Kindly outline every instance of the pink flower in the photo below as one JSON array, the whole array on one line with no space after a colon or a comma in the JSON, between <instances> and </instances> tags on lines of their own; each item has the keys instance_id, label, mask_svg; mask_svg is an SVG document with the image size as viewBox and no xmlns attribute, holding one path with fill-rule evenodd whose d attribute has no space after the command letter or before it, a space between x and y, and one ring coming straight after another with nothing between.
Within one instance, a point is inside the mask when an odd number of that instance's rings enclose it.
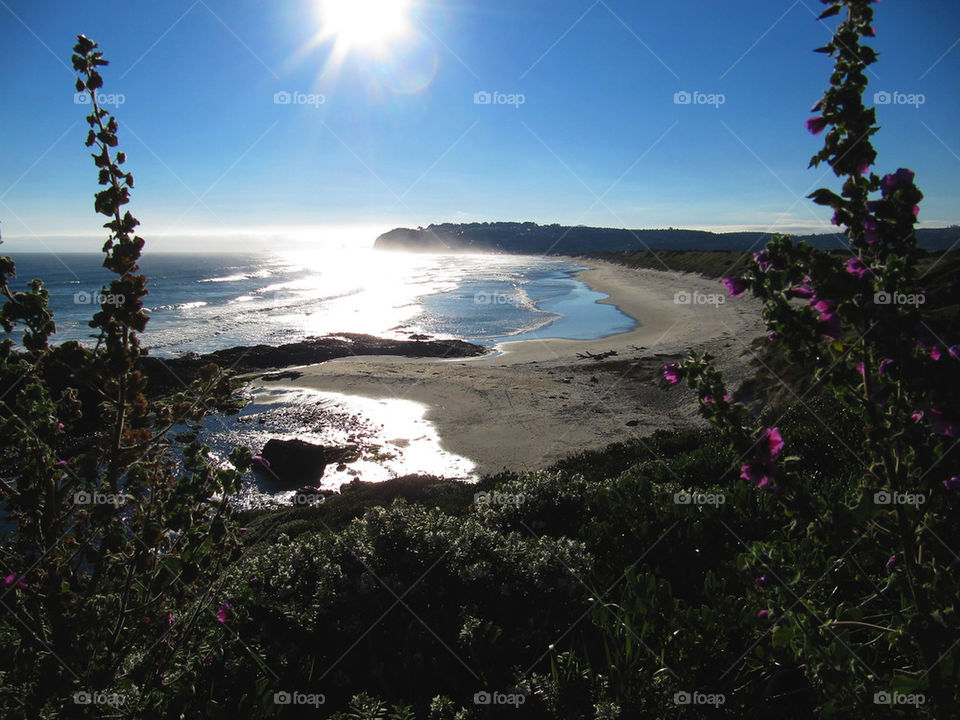
<instances>
[{"instance_id":1,"label":"pink flower","mask_svg":"<svg viewBox=\"0 0 960 720\"><path fill-rule=\"evenodd\" d=\"M679 383L683 376L683 370L676 364L663 365L663 370L662 370L665 380L671 384L675 385Z\"/></svg>"},{"instance_id":2,"label":"pink flower","mask_svg":"<svg viewBox=\"0 0 960 720\"><path fill-rule=\"evenodd\" d=\"M828 124L826 119L821 116L815 116L807 120L805 124L807 129L811 134L816 135L820 134Z\"/></svg>"},{"instance_id":3,"label":"pink flower","mask_svg":"<svg viewBox=\"0 0 960 720\"><path fill-rule=\"evenodd\" d=\"M897 559L895 554L889 558L889 559L885 566L888 571L892 571L896 564Z\"/></svg>"},{"instance_id":4,"label":"pink flower","mask_svg":"<svg viewBox=\"0 0 960 720\"><path fill-rule=\"evenodd\" d=\"M862 222L865 232L866 230L865 241L869 244L874 244L879 238L880 231L881 227L879 222L872 218L867 218Z\"/></svg>"},{"instance_id":5,"label":"pink flower","mask_svg":"<svg viewBox=\"0 0 960 720\"><path fill-rule=\"evenodd\" d=\"M225 602L221 603L216 612L216 616L219 623L228 623L232 618L233 606Z\"/></svg>"},{"instance_id":6,"label":"pink flower","mask_svg":"<svg viewBox=\"0 0 960 720\"><path fill-rule=\"evenodd\" d=\"M911 419L915 421L918 421L924 418L924 412L920 410L916 410L918 411L914 411L911 415Z\"/></svg>"},{"instance_id":7,"label":"pink flower","mask_svg":"<svg viewBox=\"0 0 960 720\"><path fill-rule=\"evenodd\" d=\"M722 279L722 284L728 289L730 297L741 297L747 288L747 283L742 278L736 277L727 277Z\"/></svg>"},{"instance_id":8,"label":"pink flower","mask_svg":"<svg viewBox=\"0 0 960 720\"><path fill-rule=\"evenodd\" d=\"M757 617L760 619L766 619L768 618L770 614L770 610L766 609L762 609L757 613Z\"/></svg>"},{"instance_id":9,"label":"pink flower","mask_svg":"<svg viewBox=\"0 0 960 720\"><path fill-rule=\"evenodd\" d=\"M55 465L56 467L61 468L66 468L70 465L69 464L68 462L64 460L59 460Z\"/></svg>"},{"instance_id":10,"label":"pink flower","mask_svg":"<svg viewBox=\"0 0 960 720\"><path fill-rule=\"evenodd\" d=\"M174 616L172 612L168 612L168 623L170 626L174 625L176 621Z\"/></svg>"},{"instance_id":11,"label":"pink flower","mask_svg":"<svg viewBox=\"0 0 960 720\"><path fill-rule=\"evenodd\" d=\"M754 253L753 257L758 266L761 271L765 272L775 264L770 259L766 250L759 251L761 252Z\"/></svg>"},{"instance_id":12,"label":"pink flower","mask_svg":"<svg viewBox=\"0 0 960 720\"><path fill-rule=\"evenodd\" d=\"M18 588L26 588L27 586L23 575L19 575L12 573L5 577L4 583L5 587L14 586Z\"/></svg>"},{"instance_id":13,"label":"pink flower","mask_svg":"<svg viewBox=\"0 0 960 720\"><path fill-rule=\"evenodd\" d=\"M846 261L845 266L846 272L861 279L872 274L872 270L868 266L864 265L861 259L857 257L852 257Z\"/></svg>"},{"instance_id":14,"label":"pink flower","mask_svg":"<svg viewBox=\"0 0 960 720\"><path fill-rule=\"evenodd\" d=\"M808 287L802 285L790 289L791 294L795 297L806 299L811 299L815 298L815 294L813 290Z\"/></svg>"},{"instance_id":15,"label":"pink flower","mask_svg":"<svg viewBox=\"0 0 960 720\"><path fill-rule=\"evenodd\" d=\"M862 377L865 373L865 368L863 362L858 362L856 366L856 370Z\"/></svg>"},{"instance_id":16,"label":"pink flower","mask_svg":"<svg viewBox=\"0 0 960 720\"><path fill-rule=\"evenodd\" d=\"M764 587L768 584L768 580L767 576L763 575L755 579L755 585L759 587Z\"/></svg>"},{"instance_id":17,"label":"pink flower","mask_svg":"<svg viewBox=\"0 0 960 720\"><path fill-rule=\"evenodd\" d=\"M884 375L891 366L895 364L894 360L890 358L884 358L880 363L878 367L878 375Z\"/></svg>"},{"instance_id":18,"label":"pink flower","mask_svg":"<svg viewBox=\"0 0 960 720\"><path fill-rule=\"evenodd\" d=\"M781 435L777 427L766 429L761 433L760 441L761 455L766 458L775 459L780 453L784 445Z\"/></svg>"},{"instance_id":19,"label":"pink flower","mask_svg":"<svg viewBox=\"0 0 960 720\"><path fill-rule=\"evenodd\" d=\"M753 485L759 489L763 489L772 483L776 464L762 461L756 461L741 466L741 478Z\"/></svg>"}]
</instances>

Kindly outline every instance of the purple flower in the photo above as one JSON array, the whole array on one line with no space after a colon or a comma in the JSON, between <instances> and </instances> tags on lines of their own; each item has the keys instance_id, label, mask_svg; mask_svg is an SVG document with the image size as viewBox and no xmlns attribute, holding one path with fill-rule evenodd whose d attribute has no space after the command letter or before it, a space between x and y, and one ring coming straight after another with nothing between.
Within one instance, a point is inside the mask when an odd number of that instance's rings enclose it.
<instances>
[{"instance_id":1,"label":"purple flower","mask_svg":"<svg viewBox=\"0 0 960 720\"><path fill-rule=\"evenodd\" d=\"M765 587L768 583L768 579L766 575L763 575L755 579L755 585L759 587Z\"/></svg>"},{"instance_id":2,"label":"purple flower","mask_svg":"<svg viewBox=\"0 0 960 720\"><path fill-rule=\"evenodd\" d=\"M765 619L769 617L770 613L770 610L766 609L762 609L757 613L757 617L761 619Z\"/></svg>"},{"instance_id":3,"label":"purple flower","mask_svg":"<svg viewBox=\"0 0 960 720\"><path fill-rule=\"evenodd\" d=\"M761 461L755 461L741 466L741 473L740 477L759 489L763 489L772 483L774 474L776 467L774 463Z\"/></svg>"},{"instance_id":4,"label":"purple flower","mask_svg":"<svg viewBox=\"0 0 960 720\"><path fill-rule=\"evenodd\" d=\"M823 99L821 99L816 102L816 104L811 108L811 112L820 112L823 106Z\"/></svg>"},{"instance_id":5,"label":"purple flower","mask_svg":"<svg viewBox=\"0 0 960 720\"><path fill-rule=\"evenodd\" d=\"M911 415L911 419L915 421L918 421L924 418L924 412L920 410L916 410L918 411L914 411Z\"/></svg>"},{"instance_id":6,"label":"purple flower","mask_svg":"<svg viewBox=\"0 0 960 720\"><path fill-rule=\"evenodd\" d=\"M174 614L172 612L168 612L168 623L170 626L174 625L176 621L175 618Z\"/></svg>"},{"instance_id":7,"label":"purple flower","mask_svg":"<svg viewBox=\"0 0 960 720\"><path fill-rule=\"evenodd\" d=\"M260 465L265 468L270 468L270 462L266 459L260 455L256 455L252 457L252 462Z\"/></svg>"},{"instance_id":8,"label":"purple flower","mask_svg":"<svg viewBox=\"0 0 960 720\"><path fill-rule=\"evenodd\" d=\"M801 285L790 289L791 294L795 297L806 299L815 299L815 293L811 288Z\"/></svg>"},{"instance_id":9,"label":"purple flower","mask_svg":"<svg viewBox=\"0 0 960 720\"><path fill-rule=\"evenodd\" d=\"M759 252L754 253L753 257L758 266L761 271L765 272L775 264L771 261L767 252L765 249Z\"/></svg>"},{"instance_id":10,"label":"purple flower","mask_svg":"<svg viewBox=\"0 0 960 720\"><path fill-rule=\"evenodd\" d=\"M949 491L960 494L960 477L955 476L943 481L943 486Z\"/></svg>"},{"instance_id":11,"label":"purple flower","mask_svg":"<svg viewBox=\"0 0 960 720\"><path fill-rule=\"evenodd\" d=\"M56 467L61 468L66 468L70 465L69 464L68 462L64 460L59 460L55 465Z\"/></svg>"},{"instance_id":12,"label":"purple flower","mask_svg":"<svg viewBox=\"0 0 960 720\"><path fill-rule=\"evenodd\" d=\"M767 459L775 459L780 453L784 445L781 435L777 427L763 430L760 437L760 448L761 456Z\"/></svg>"},{"instance_id":13,"label":"purple flower","mask_svg":"<svg viewBox=\"0 0 960 720\"><path fill-rule=\"evenodd\" d=\"M18 588L26 588L27 586L23 575L19 575L12 573L5 577L4 583L5 587L14 586Z\"/></svg>"},{"instance_id":14,"label":"purple flower","mask_svg":"<svg viewBox=\"0 0 960 720\"><path fill-rule=\"evenodd\" d=\"M63 431L65 426L64 425L63 423L59 423L57 424L57 428L59 431Z\"/></svg>"},{"instance_id":15,"label":"purple flower","mask_svg":"<svg viewBox=\"0 0 960 720\"><path fill-rule=\"evenodd\" d=\"M900 168L895 173L885 175L881 181L881 190L884 196L887 197L902 186L912 184L915 176L914 172L908 169Z\"/></svg>"},{"instance_id":16,"label":"purple flower","mask_svg":"<svg viewBox=\"0 0 960 720\"><path fill-rule=\"evenodd\" d=\"M894 360L890 358L885 358L879 363L878 370L878 375L884 375L891 366L895 364Z\"/></svg>"},{"instance_id":17,"label":"purple flower","mask_svg":"<svg viewBox=\"0 0 960 720\"><path fill-rule=\"evenodd\" d=\"M846 272L861 279L872 274L872 270L867 266L863 264L862 260L858 257L852 257L846 261L845 266Z\"/></svg>"},{"instance_id":18,"label":"purple flower","mask_svg":"<svg viewBox=\"0 0 960 720\"><path fill-rule=\"evenodd\" d=\"M679 383L683 376L683 370L676 364L663 365L663 375L666 381L674 385Z\"/></svg>"},{"instance_id":19,"label":"purple flower","mask_svg":"<svg viewBox=\"0 0 960 720\"><path fill-rule=\"evenodd\" d=\"M870 171L870 166L868 162L864 161L857 169L857 173L861 175L865 175Z\"/></svg>"},{"instance_id":20,"label":"purple flower","mask_svg":"<svg viewBox=\"0 0 960 720\"><path fill-rule=\"evenodd\" d=\"M872 218L866 218L862 223L866 232L865 237L865 241L869 244L874 244L879 239L880 229L881 227L879 222Z\"/></svg>"},{"instance_id":21,"label":"purple flower","mask_svg":"<svg viewBox=\"0 0 960 720\"><path fill-rule=\"evenodd\" d=\"M858 362L856 366L856 370L862 377L865 373L865 367L863 363L864 362Z\"/></svg>"},{"instance_id":22,"label":"purple flower","mask_svg":"<svg viewBox=\"0 0 960 720\"><path fill-rule=\"evenodd\" d=\"M892 555L889 559L885 566L888 571L892 571L895 565L897 560L896 555Z\"/></svg>"},{"instance_id":23,"label":"purple flower","mask_svg":"<svg viewBox=\"0 0 960 720\"><path fill-rule=\"evenodd\" d=\"M960 345L953 345L948 349L948 353L952 358L956 359L960 359Z\"/></svg>"},{"instance_id":24,"label":"purple flower","mask_svg":"<svg viewBox=\"0 0 960 720\"><path fill-rule=\"evenodd\" d=\"M815 116L807 120L805 124L807 129L811 134L816 135L820 134L824 130L827 125L827 120L821 116Z\"/></svg>"},{"instance_id":25,"label":"purple flower","mask_svg":"<svg viewBox=\"0 0 960 720\"><path fill-rule=\"evenodd\" d=\"M233 606L225 602L221 603L216 612L216 616L219 623L228 623L232 618Z\"/></svg>"},{"instance_id":26,"label":"purple flower","mask_svg":"<svg viewBox=\"0 0 960 720\"><path fill-rule=\"evenodd\" d=\"M728 289L730 297L738 297L742 295L747 288L747 283L742 278L736 277L727 277L722 279L722 284Z\"/></svg>"}]
</instances>

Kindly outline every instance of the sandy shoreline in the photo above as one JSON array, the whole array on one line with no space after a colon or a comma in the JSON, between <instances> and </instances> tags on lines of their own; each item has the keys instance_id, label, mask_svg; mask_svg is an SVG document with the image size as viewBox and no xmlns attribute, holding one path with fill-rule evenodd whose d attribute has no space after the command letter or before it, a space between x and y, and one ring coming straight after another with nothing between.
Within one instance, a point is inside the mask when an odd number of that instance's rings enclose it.
<instances>
[{"instance_id":1,"label":"sandy shoreline","mask_svg":"<svg viewBox=\"0 0 960 720\"><path fill-rule=\"evenodd\" d=\"M750 373L745 353L750 342L762 331L759 302L749 298L728 299L720 282L690 274L638 269L576 258L571 261L589 268L578 275L590 288L608 295L606 301L640 322L634 330L598 340L547 339L508 342L499 346L500 354L468 359L407 358L388 356L350 357L298 368L302 376L269 386L316 390L375 398L394 398L418 402L428 407L426 418L436 426L443 449L474 461L480 474L545 467L566 455L645 435L656 429L689 427L701 422L688 389L663 390L654 380L662 363L693 348L712 352L733 387ZM687 293L694 301L687 305L675 302L676 293ZM617 353L599 362L586 354ZM724 298L715 305L707 302L715 297Z\"/></svg>"}]
</instances>

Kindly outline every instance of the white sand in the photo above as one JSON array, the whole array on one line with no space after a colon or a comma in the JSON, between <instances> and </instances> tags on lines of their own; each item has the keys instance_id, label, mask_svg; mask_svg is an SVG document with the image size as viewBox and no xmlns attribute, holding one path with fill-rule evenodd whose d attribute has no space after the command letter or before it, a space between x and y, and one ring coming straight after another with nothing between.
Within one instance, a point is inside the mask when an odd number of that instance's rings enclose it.
<instances>
[{"instance_id":1,"label":"white sand","mask_svg":"<svg viewBox=\"0 0 960 720\"><path fill-rule=\"evenodd\" d=\"M606 301L641 323L635 330L597 340L548 339L509 342L498 346L502 354L470 359L445 360L381 356L343 358L298 369L304 374L296 380L270 383L377 398L394 397L427 405L427 419L436 425L444 449L475 461L480 473L546 467L565 455L649 434L655 429L689 427L700 422L692 393L683 386L664 390L651 379L662 363L693 348L712 353L732 389L750 374L748 344L763 331L759 302L749 298L729 299L721 283L693 274L634 269L576 258L572 261L590 268L579 275L592 289L610 295ZM677 292L723 297L723 304L678 304L673 301ZM618 354L601 362L577 357L579 353L601 353L613 350Z\"/></svg>"}]
</instances>

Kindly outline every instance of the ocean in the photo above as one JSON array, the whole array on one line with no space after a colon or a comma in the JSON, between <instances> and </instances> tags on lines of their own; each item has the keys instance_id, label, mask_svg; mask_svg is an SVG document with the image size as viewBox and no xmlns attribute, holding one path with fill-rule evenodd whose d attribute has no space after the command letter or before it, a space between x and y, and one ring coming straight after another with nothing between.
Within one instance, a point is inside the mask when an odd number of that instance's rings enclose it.
<instances>
[{"instance_id":1,"label":"ocean","mask_svg":"<svg viewBox=\"0 0 960 720\"><path fill-rule=\"evenodd\" d=\"M490 346L502 341L538 338L592 339L630 330L636 323L613 306L595 302L605 296L591 290L574 276L583 268L565 260L527 256L415 254L366 249L246 255L146 255L141 264L149 285L145 304L150 320L141 342L157 357L172 357L188 352L204 353L232 346L288 343L319 336L347 332L402 338L415 334L457 338ZM72 340L91 342L90 318L96 310L100 289L110 278L99 254L14 253L18 286L35 277L44 280L57 326L56 342Z\"/></svg>"},{"instance_id":2,"label":"ocean","mask_svg":"<svg viewBox=\"0 0 960 720\"><path fill-rule=\"evenodd\" d=\"M493 347L501 342L538 338L593 339L627 331L637 324L613 305L597 303L605 297L575 277L582 267L566 260L528 256L411 254L366 249L245 255L146 255L141 264L150 291L144 302L151 320L140 339L152 356L171 357L190 352L203 353L234 346L288 343L323 335L349 332L399 338L415 335L461 339ZM211 448L214 461L223 461L233 447L244 444L259 452L270 438L295 438L326 445L358 444L363 457L343 467L328 466L320 485L333 490L352 480L379 481L417 472L449 478L476 479L473 461L446 451L423 406L401 398L368 398L280 387L254 380L246 390L260 395L236 416L213 414L204 419L204 440ZM36 277L45 281L57 329L53 342L72 340L93 344L89 319L97 309L102 285L110 279L99 254L11 254L18 267L15 288ZM241 507L263 507L289 504L296 493L250 472L235 503Z\"/></svg>"}]
</instances>

